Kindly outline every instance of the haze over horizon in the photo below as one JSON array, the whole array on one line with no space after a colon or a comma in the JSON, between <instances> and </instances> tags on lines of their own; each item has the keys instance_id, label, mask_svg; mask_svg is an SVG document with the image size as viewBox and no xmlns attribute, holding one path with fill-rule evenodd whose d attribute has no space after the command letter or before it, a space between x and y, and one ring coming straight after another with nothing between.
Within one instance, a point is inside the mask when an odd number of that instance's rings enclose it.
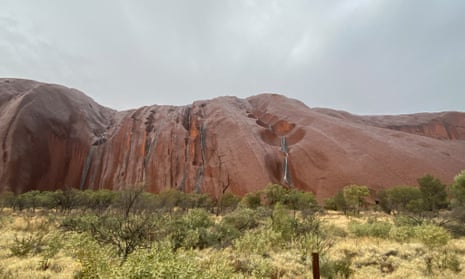
<instances>
[{"instance_id":1,"label":"haze over horizon","mask_svg":"<svg viewBox=\"0 0 465 279\"><path fill-rule=\"evenodd\" d=\"M83 91L102 105L121 110L156 104L181 105L225 95L246 97L264 92L279 93L302 101L311 107L326 107L361 114L392 114L456 110L465 112L465 35L465 1L342 0L338 1L206 1L89 1L54 1L0 0L0 77L15 77L60 84Z\"/></svg>"}]
</instances>

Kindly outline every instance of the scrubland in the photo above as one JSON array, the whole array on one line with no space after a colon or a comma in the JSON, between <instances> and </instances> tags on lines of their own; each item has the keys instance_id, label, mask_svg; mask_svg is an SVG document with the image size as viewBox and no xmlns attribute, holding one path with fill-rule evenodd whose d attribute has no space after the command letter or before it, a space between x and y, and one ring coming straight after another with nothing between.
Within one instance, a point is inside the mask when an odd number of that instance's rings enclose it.
<instances>
[{"instance_id":1,"label":"scrubland","mask_svg":"<svg viewBox=\"0 0 465 279\"><path fill-rule=\"evenodd\" d=\"M242 199L232 196L225 197L221 205L212 203L203 195L188 195L176 192L153 195L137 191L93 193L72 192L68 197L81 201L67 204L54 196L47 200L45 194L37 193L36 197L42 195L40 203L18 203L18 198L0 211L0 278L312 278L311 252L319 252L321 278L465 278L465 238L462 223L454 221L447 209L432 215L387 214L375 206L368 208L363 207L352 213L326 210L318 206L312 196L304 193L269 187L268 192L261 196L250 195Z\"/></svg>"}]
</instances>

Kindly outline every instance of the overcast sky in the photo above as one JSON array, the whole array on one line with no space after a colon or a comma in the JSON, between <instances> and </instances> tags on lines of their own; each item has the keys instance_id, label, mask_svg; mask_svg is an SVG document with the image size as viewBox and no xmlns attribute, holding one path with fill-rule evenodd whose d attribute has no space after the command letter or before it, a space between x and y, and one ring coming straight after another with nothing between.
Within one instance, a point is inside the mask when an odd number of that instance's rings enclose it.
<instances>
[{"instance_id":1,"label":"overcast sky","mask_svg":"<svg viewBox=\"0 0 465 279\"><path fill-rule=\"evenodd\" d=\"M124 0L68 0L0 0L0 77L18 77L61 84L81 90L103 105L120 110L154 104L185 105L193 101L227 95L245 97L265 92L278 93L301 100L311 107L327 107L362 114L381 114L452 110L465 111L465 0L412 0L290 1L188 0L182 1Z\"/></svg>"}]
</instances>

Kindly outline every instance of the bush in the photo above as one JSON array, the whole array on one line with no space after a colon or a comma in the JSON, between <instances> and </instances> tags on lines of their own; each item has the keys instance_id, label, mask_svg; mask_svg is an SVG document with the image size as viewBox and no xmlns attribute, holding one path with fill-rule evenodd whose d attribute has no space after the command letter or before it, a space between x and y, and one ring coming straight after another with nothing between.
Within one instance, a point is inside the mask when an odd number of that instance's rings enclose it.
<instances>
[{"instance_id":1,"label":"bush","mask_svg":"<svg viewBox=\"0 0 465 279\"><path fill-rule=\"evenodd\" d=\"M424 210L428 211L432 211L434 212L438 210L443 208L447 208L448 204L446 188L444 184L437 178L436 178L431 175L427 175L418 179L418 184L420 185L420 189L422 196Z\"/></svg>"},{"instance_id":2,"label":"bush","mask_svg":"<svg viewBox=\"0 0 465 279\"><path fill-rule=\"evenodd\" d=\"M219 223L221 224L214 225L209 232L209 245L216 246L220 248L223 248L227 246L232 245L233 241L234 240L238 238L242 235L242 232L238 230L238 229L231 225L226 223Z\"/></svg>"},{"instance_id":3,"label":"bush","mask_svg":"<svg viewBox=\"0 0 465 279\"><path fill-rule=\"evenodd\" d=\"M283 204L285 201L287 193L287 189L280 185L276 184L269 184L264 190L265 195L266 199L267 205L272 206L273 206L278 202Z\"/></svg>"},{"instance_id":4,"label":"bush","mask_svg":"<svg viewBox=\"0 0 465 279\"><path fill-rule=\"evenodd\" d=\"M85 203L80 205L94 210L103 211L110 207L114 202L116 198L117 194L117 192L105 189L95 191L91 190L87 190L82 193L86 196Z\"/></svg>"},{"instance_id":5,"label":"bush","mask_svg":"<svg viewBox=\"0 0 465 279\"><path fill-rule=\"evenodd\" d=\"M198 274L202 274L198 261L194 260L195 256L191 253L186 253L180 254L172 249L173 248L169 242L160 242L152 247L150 250L140 250L130 256L121 268L120 267L117 273L119 278L197 278Z\"/></svg>"},{"instance_id":6,"label":"bush","mask_svg":"<svg viewBox=\"0 0 465 279\"><path fill-rule=\"evenodd\" d=\"M205 248L217 244L216 241L218 240L214 231L212 228L214 223L209 214L203 209L193 209L180 218L174 219L168 226L168 233L169 237L172 242L174 249L184 248L188 249L195 248Z\"/></svg>"},{"instance_id":7,"label":"bush","mask_svg":"<svg viewBox=\"0 0 465 279\"><path fill-rule=\"evenodd\" d=\"M327 236L334 237L346 237L347 235L347 233L345 229L336 225L332 224L327 225L325 224L324 224L321 229L322 230L322 234Z\"/></svg>"},{"instance_id":8,"label":"bush","mask_svg":"<svg viewBox=\"0 0 465 279\"><path fill-rule=\"evenodd\" d=\"M314 234L320 234L322 233L321 226L321 222L319 218L314 215L306 215L301 218L297 219L295 219L295 233L298 234L304 235L309 233Z\"/></svg>"},{"instance_id":9,"label":"bush","mask_svg":"<svg viewBox=\"0 0 465 279\"><path fill-rule=\"evenodd\" d=\"M354 221L351 221L348 226L350 232L354 234L355 236L360 237L374 237L385 238L389 237L389 233L391 229L392 225L392 224L386 222L376 221L369 223L362 224L358 222Z\"/></svg>"},{"instance_id":10,"label":"bush","mask_svg":"<svg viewBox=\"0 0 465 279\"><path fill-rule=\"evenodd\" d=\"M278 249L280 249L283 243L281 234L267 226L263 227L259 227L256 231L246 231L243 236L233 241L234 247L240 252L248 254L252 253L260 255L266 255L271 251L275 251Z\"/></svg>"},{"instance_id":11,"label":"bush","mask_svg":"<svg viewBox=\"0 0 465 279\"><path fill-rule=\"evenodd\" d=\"M448 269L456 273L458 273L462 270L460 266L461 262L459 258L456 253L452 252L447 249L442 249L434 258L435 261L439 269L442 270Z\"/></svg>"},{"instance_id":12,"label":"bush","mask_svg":"<svg viewBox=\"0 0 465 279\"><path fill-rule=\"evenodd\" d=\"M415 232L414 227L408 226L402 226L396 227L398 226L393 226L390 231L389 234L389 238L397 241L403 243L408 241L411 239L415 236Z\"/></svg>"},{"instance_id":13,"label":"bush","mask_svg":"<svg viewBox=\"0 0 465 279\"><path fill-rule=\"evenodd\" d=\"M425 224L427 225L423 225L415 227L415 237L428 247L431 248L435 248L443 246L447 244L450 239L450 234L444 228L434 225Z\"/></svg>"},{"instance_id":14,"label":"bush","mask_svg":"<svg viewBox=\"0 0 465 279\"><path fill-rule=\"evenodd\" d=\"M182 199L183 199L184 193L177 190L171 189L167 190L160 193L158 195L161 205L163 208L171 210L173 208L179 205Z\"/></svg>"},{"instance_id":15,"label":"bush","mask_svg":"<svg viewBox=\"0 0 465 279\"><path fill-rule=\"evenodd\" d=\"M240 202L241 200L241 198L240 197L228 192L223 195L222 196L219 202L219 210L221 213L225 212L229 212L235 210Z\"/></svg>"},{"instance_id":16,"label":"bush","mask_svg":"<svg viewBox=\"0 0 465 279\"><path fill-rule=\"evenodd\" d=\"M273 230L281 234L284 240L289 241L295 235L295 231L297 227L297 223L296 219L290 216L284 206L279 203L277 203L274 208L272 216L272 226Z\"/></svg>"},{"instance_id":17,"label":"bush","mask_svg":"<svg viewBox=\"0 0 465 279\"><path fill-rule=\"evenodd\" d=\"M254 210L247 208L239 208L237 209L231 213L224 216L221 222L222 224L226 224L232 226L237 229L237 230L242 231L249 229L254 228L258 226L258 221Z\"/></svg>"},{"instance_id":18,"label":"bush","mask_svg":"<svg viewBox=\"0 0 465 279\"><path fill-rule=\"evenodd\" d=\"M271 184L266 187L264 191L267 203L270 206L275 206L278 202L286 206L286 207L295 211L298 210L313 210L317 207L317 203L314 195L310 192L306 192L298 190L294 188L288 189L280 185L276 184Z\"/></svg>"},{"instance_id":19,"label":"bush","mask_svg":"<svg viewBox=\"0 0 465 279\"><path fill-rule=\"evenodd\" d=\"M397 215L393 220L395 225L398 226L416 226L421 225L423 224L425 220L422 218L418 218L410 216L402 215Z\"/></svg>"},{"instance_id":20,"label":"bush","mask_svg":"<svg viewBox=\"0 0 465 279\"><path fill-rule=\"evenodd\" d=\"M325 257L323 257L320 264L320 274L326 278L331 279L341 278L348 279L354 272L354 271L351 267L351 260L348 256L342 259L336 260L331 260Z\"/></svg>"},{"instance_id":21,"label":"bush","mask_svg":"<svg viewBox=\"0 0 465 279\"><path fill-rule=\"evenodd\" d=\"M14 242L10 245L9 249L13 256L26 256L29 254L35 255L43 251L46 244L44 240L45 235L41 233L32 233L25 236L19 237L16 234L15 237Z\"/></svg>"},{"instance_id":22,"label":"bush","mask_svg":"<svg viewBox=\"0 0 465 279\"><path fill-rule=\"evenodd\" d=\"M249 208L254 209L258 208L261 204L261 198L259 193L257 192L255 193L249 193L244 196L241 202L244 206Z\"/></svg>"},{"instance_id":23,"label":"bush","mask_svg":"<svg viewBox=\"0 0 465 279\"><path fill-rule=\"evenodd\" d=\"M449 222L442 225L445 228L456 238L463 237L465 236L465 222L461 221L457 221L455 222Z\"/></svg>"},{"instance_id":24,"label":"bush","mask_svg":"<svg viewBox=\"0 0 465 279\"><path fill-rule=\"evenodd\" d=\"M123 261L127 259L128 255L135 251L138 247L143 247L152 241L153 227L150 219L150 215L138 214L125 217L120 215L106 215L99 217L96 221L91 223L91 229L90 231L95 240L101 244L111 244Z\"/></svg>"},{"instance_id":25,"label":"bush","mask_svg":"<svg viewBox=\"0 0 465 279\"><path fill-rule=\"evenodd\" d=\"M98 222L99 217L95 215L83 214L79 214L81 215L72 216L70 215L63 218L60 225L60 228L66 231L86 232L90 232L92 230L92 226Z\"/></svg>"},{"instance_id":26,"label":"bush","mask_svg":"<svg viewBox=\"0 0 465 279\"><path fill-rule=\"evenodd\" d=\"M214 203L212 199L206 194L191 193L187 194L183 193L182 195L182 199L180 201L178 205L179 206L184 209L195 208L203 208L208 210L212 208Z\"/></svg>"},{"instance_id":27,"label":"bush","mask_svg":"<svg viewBox=\"0 0 465 279\"><path fill-rule=\"evenodd\" d=\"M294 189L290 189L286 194L284 204L290 209L294 210L294 215L296 210L302 210L307 214L311 214L315 212L315 211L319 209L316 199L312 192L306 192Z\"/></svg>"},{"instance_id":28,"label":"bush","mask_svg":"<svg viewBox=\"0 0 465 279\"><path fill-rule=\"evenodd\" d=\"M115 278L115 270L121 263L118 258L114 253L114 249L106 245L101 245L94 240L89 234L77 234L69 239L68 248L72 256L78 260L81 265L81 270L74 274L74 278L78 279L81 278Z\"/></svg>"},{"instance_id":29,"label":"bush","mask_svg":"<svg viewBox=\"0 0 465 279\"><path fill-rule=\"evenodd\" d=\"M343 195L347 209L351 210L354 214L358 214L360 210L361 207L365 205L365 200L369 195L369 191L367 186L352 185L348 185L343 188Z\"/></svg>"},{"instance_id":30,"label":"bush","mask_svg":"<svg viewBox=\"0 0 465 279\"><path fill-rule=\"evenodd\" d=\"M15 204L15 198L16 198L13 192L10 191L0 192L0 208L4 209L2 208L8 207L13 208Z\"/></svg>"},{"instance_id":31,"label":"bush","mask_svg":"<svg viewBox=\"0 0 465 279\"><path fill-rule=\"evenodd\" d=\"M454 182L452 185L451 190L453 197L454 206L464 206L465 204L465 170L461 171L458 175L454 177Z\"/></svg>"},{"instance_id":32,"label":"bush","mask_svg":"<svg viewBox=\"0 0 465 279\"><path fill-rule=\"evenodd\" d=\"M336 202L334 197L330 197L332 198L328 198L323 201L323 208L327 210L337 210L337 207Z\"/></svg>"},{"instance_id":33,"label":"bush","mask_svg":"<svg viewBox=\"0 0 465 279\"><path fill-rule=\"evenodd\" d=\"M417 206L418 204L418 200L422 200L422 195L420 189L410 186L397 186L392 188L381 191L378 194L378 196L382 210L389 214L394 211L395 213L408 211L417 212L418 210Z\"/></svg>"}]
</instances>

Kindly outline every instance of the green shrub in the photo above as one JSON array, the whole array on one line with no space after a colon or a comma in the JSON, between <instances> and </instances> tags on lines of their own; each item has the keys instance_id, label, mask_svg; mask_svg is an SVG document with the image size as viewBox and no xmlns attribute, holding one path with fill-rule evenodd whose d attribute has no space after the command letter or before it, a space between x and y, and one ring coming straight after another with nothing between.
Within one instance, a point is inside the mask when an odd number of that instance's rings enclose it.
<instances>
[{"instance_id":1,"label":"green shrub","mask_svg":"<svg viewBox=\"0 0 465 279\"><path fill-rule=\"evenodd\" d=\"M336 203L335 198L333 197L332 197L325 199L323 202L323 208L327 210L336 210L338 209Z\"/></svg>"},{"instance_id":2,"label":"green shrub","mask_svg":"<svg viewBox=\"0 0 465 279\"><path fill-rule=\"evenodd\" d=\"M443 246L447 244L450 239L450 234L444 228L434 225L427 224L425 225L417 226L414 230L416 239L418 239L429 248L435 248Z\"/></svg>"},{"instance_id":3,"label":"green shrub","mask_svg":"<svg viewBox=\"0 0 465 279\"><path fill-rule=\"evenodd\" d=\"M442 270L448 269L456 273L458 273L462 270L460 266L461 262L459 258L456 253L449 251L449 249L442 249L434 258L435 261L439 269Z\"/></svg>"},{"instance_id":4,"label":"green shrub","mask_svg":"<svg viewBox=\"0 0 465 279\"><path fill-rule=\"evenodd\" d=\"M465 204L465 170L464 170L454 177L454 182L451 187L451 191L453 196L453 203L454 207L459 206L464 206Z\"/></svg>"},{"instance_id":5,"label":"green shrub","mask_svg":"<svg viewBox=\"0 0 465 279\"><path fill-rule=\"evenodd\" d=\"M238 238L242 235L242 232L240 231L232 225L225 223L219 223L221 224L214 225L209 231L209 239L208 241L209 245L218 247L223 248L227 246L232 245L233 241L234 240Z\"/></svg>"},{"instance_id":6,"label":"green shrub","mask_svg":"<svg viewBox=\"0 0 465 279\"><path fill-rule=\"evenodd\" d=\"M85 214L82 214L78 215L69 215L64 217L61 221L60 228L66 231L86 232L90 232L92 230L92 226L98 222L99 217L95 215Z\"/></svg>"},{"instance_id":7,"label":"green shrub","mask_svg":"<svg viewBox=\"0 0 465 279\"><path fill-rule=\"evenodd\" d=\"M347 235L347 231L343 228L333 224L323 224L321 228L322 232L322 234L326 236L327 237L346 237Z\"/></svg>"},{"instance_id":8,"label":"green shrub","mask_svg":"<svg viewBox=\"0 0 465 279\"><path fill-rule=\"evenodd\" d=\"M191 193L187 194L183 193L182 198L179 203L178 206L179 206L184 209L195 208L202 208L207 209L207 210L212 208L214 203L212 199L207 194L203 194Z\"/></svg>"},{"instance_id":9,"label":"green shrub","mask_svg":"<svg viewBox=\"0 0 465 279\"><path fill-rule=\"evenodd\" d=\"M49 234L51 223L49 219L42 218L33 222L31 219L27 218L25 227L21 228L22 233L18 236L17 234L9 247L10 252L15 256L26 256L30 254L35 255L40 253L47 248L48 242L46 238Z\"/></svg>"},{"instance_id":10,"label":"green shrub","mask_svg":"<svg viewBox=\"0 0 465 279\"><path fill-rule=\"evenodd\" d=\"M4 191L6 192L0 192L0 208L4 209L2 208L6 207L13 208L14 206L16 197L15 196L13 192L9 191Z\"/></svg>"},{"instance_id":11,"label":"green shrub","mask_svg":"<svg viewBox=\"0 0 465 279\"><path fill-rule=\"evenodd\" d=\"M447 229L453 236L455 238L465 237L465 223L459 222L450 222L443 225L443 227Z\"/></svg>"},{"instance_id":12,"label":"green shrub","mask_svg":"<svg viewBox=\"0 0 465 279\"><path fill-rule=\"evenodd\" d=\"M272 206L279 202L279 203L283 204L285 201L287 193L287 189L282 186L278 184L269 184L264 190L267 205Z\"/></svg>"},{"instance_id":13,"label":"green shrub","mask_svg":"<svg viewBox=\"0 0 465 279\"><path fill-rule=\"evenodd\" d=\"M393 221L396 226L416 226L420 225L424 223L424 219L422 218L410 216L403 215L399 215L394 217Z\"/></svg>"},{"instance_id":14,"label":"green shrub","mask_svg":"<svg viewBox=\"0 0 465 279\"><path fill-rule=\"evenodd\" d=\"M252 257L252 259L250 265L250 271L251 269L250 275L254 278L278 278L278 271L273 265L271 261L262 257Z\"/></svg>"},{"instance_id":15,"label":"green shrub","mask_svg":"<svg viewBox=\"0 0 465 279\"><path fill-rule=\"evenodd\" d=\"M26 256L30 254L35 255L41 253L47 244L44 240L45 235L41 233L31 233L27 235L19 237L15 234L15 238L9 249L13 256Z\"/></svg>"},{"instance_id":16,"label":"green shrub","mask_svg":"<svg viewBox=\"0 0 465 279\"><path fill-rule=\"evenodd\" d=\"M274 207L278 202L286 206L286 207L295 211L298 210L315 210L318 206L315 197L312 192L306 192L293 188L288 189L280 185L276 184L271 184L266 187L264 191L267 205Z\"/></svg>"},{"instance_id":17,"label":"green shrub","mask_svg":"<svg viewBox=\"0 0 465 279\"><path fill-rule=\"evenodd\" d=\"M283 243L282 237L280 233L267 226L263 226L265 227L260 227L256 230L252 231L247 231L239 238L233 241L234 247L240 252L247 253L247 254L251 253L261 255L265 255L271 251L275 251L280 249Z\"/></svg>"},{"instance_id":18,"label":"green shrub","mask_svg":"<svg viewBox=\"0 0 465 279\"><path fill-rule=\"evenodd\" d=\"M209 214L203 209L192 209L182 217L174 219L168 226L168 233L175 249L181 248L181 247L189 249L194 248L204 248L218 244L216 242L217 238L215 235L216 232L212 229L214 223Z\"/></svg>"},{"instance_id":19,"label":"green shrub","mask_svg":"<svg viewBox=\"0 0 465 279\"><path fill-rule=\"evenodd\" d=\"M91 278L116 278L115 274L117 272L121 262L115 253L113 247L106 245L102 245L98 243L88 234L74 234L68 241L65 248L69 251L72 256L78 260L81 265L81 270L80 270L74 274L74 278L78 279Z\"/></svg>"},{"instance_id":20,"label":"green shrub","mask_svg":"<svg viewBox=\"0 0 465 279\"><path fill-rule=\"evenodd\" d=\"M220 200L219 201L219 210L221 213L228 212L232 211L236 209L241 200L241 198L229 192L228 192L223 195L222 195Z\"/></svg>"},{"instance_id":21,"label":"green shrub","mask_svg":"<svg viewBox=\"0 0 465 279\"><path fill-rule=\"evenodd\" d=\"M176 206L181 198L182 192L172 189L168 189L168 190L160 192L158 195L162 207L168 208L170 209Z\"/></svg>"},{"instance_id":22,"label":"green shrub","mask_svg":"<svg viewBox=\"0 0 465 279\"><path fill-rule=\"evenodd\" d=\"M294 219L294 233L297 235L304 235L309 233L316 234L322 234L322 230L321 226L322 224L319 218L314 215L306 215L299 218Z\"/></svg>"},{"instance_id":23,"label":"green shrub","mask_svg":"<svg viewBox=\"0 0 465 279\"><path fill-rule=\"evenodd\" d=\"M395 213L409 211L417 212L419 208L416 208L417 202L418 200L422 199L422 195L420 189L410 186L397 186L378 192L378 197L380 201L380 205L383 210L387 213L391 213L393 210Z\"/></svg>"},{"instance_id":24,"label":"green shrub","mask_svg":"<svg viewBox=\"0 0 465 279\"><path fill-rule=\"evenodd\" d=\"M81 206L84 206L91 209L101 211L105 210L114 204L116 198L118 193L117 192L105 189L101 189L101 190L94 191L92 190L88 190L84 191L85 201Z\"/></svg>"},{"instance_id":25,"label":"green shrub","mask_svg":"<svg viewBox=\"0 0 465 279\"><path fill-rule=\"evenodd\" d=\"M344 187L342 193L348 210L350 210L355 214L359 214L360 208L365 205L365 200L369 195L369 190L367 186L353 185L349 185Z\"/></svg>"},{"instance_id":26,"label":"green shrub","mask_svg":"<svg viewBox=\"0 0 465 279\"><path fill-rule=\"evenodd\" d=\"M274 208L272 215L272 226L273 230L281 234L284 240L290 240L295 234L297 226L297 220L289 215L285 207L279 203L277 203Z\"/></svg>"},{"instance_id":27,"label":"green shrub","mask_svg":"<svg viewBox=\"0 0 465 279\"><path fill-rule=\"evenodd\" d=\"M290 209L295 210L293 211L300 210L307 215L311 214L320 209L319 208L318 204L312 192L307 192L301 191L293 188L288 190L285 197L284 204Z\"/></svg>"},{"instance_id":28,"label":"green shrub","mask_svg":"<svg viewBox=\"0 0 465 279\"><path fill-rule=\"evenodd\" d=\"M442 208L447 208L448 204L447 196L446 187L438 178L436 178L431 175L425 175L417 180L419 185L422 196L423 206L423 210L430 211L434 212Z\"/></svg>"},{"instance_id":29,"label":"green shrub","mask_svg":"<svg viewBox=\"0 0 465 279\"><path fill-rule=\"evenodd\" d=\"M414 227L410 226L393 226L390 230L389 234L389 238L397 241L403 243L408 241L414 237L415 235L415 231Z\"/></svg>"},{"instance_id":30,"label":"green shrub","mask_svg":"<svg viewBox=\"0 0 465 279\"><path fill-rule=\"evenodd\" d=\"M256 211L253 210L249 208L239 208L237 209L231 213L224 216L221 222L221 223L233 226L234 227L238 230L243 231L249 229L254 228L258 226L258 221L256 215Z\"/></svg>"},{"instance_id":31,"label":"green shrub","mask_svg":"<svg viewBox=\"0 0 465 279\"><path fill-rule=\"evenodd\" d=\"M365 223L363 224L355 221L351 221L348 226L350 232L354 234L355 236L360 237L372 237L387 238L389 235L390 229L391 231L392 224L385 222L377 221L369 223Z\"/></svg>"},{"instance_id":32,"label":"green shrub","mask_svg":"<svg viewBox=\"0 0 465 279\"><path fill-rule=\"evenodd\" d=\"M185 252L181 254L173 250L173 248L168 242L161 242L154 246L149 250L138 250L136 253L132 254L122 267L119 273L119 278L197 278L198 274L201 274L199 264L195 259L195 255L191 253Z\"/></svg>"},{"instance_id":33,"label":"green shrub","mask_svg":"<svg viewBox=\"0 0 465 279\"><path fill-rule=\"evenodd\" d=\"M249 193L244 196L241 202L242 205L248 208L255 209L261 205L261 198L260 193L256 192L254 193Z\"/></svg>"},{"instance_id":34,"label":"green shrub","mask_svg":"<svg viewBox=\"0 0 465 279\"><path fill-rule=\"evenodd\" d=\"M351 258L347 257L337 260L332 260L323 256L320 263L320 271L321 275L328 279L332 279L341 278L348 279L355 271L351 267Z\"/></svg>"},{"instance_id":35,"label":"green shrub","mask_svg":"<svg viewBox=\"0 0 465 279\"><path fill-rule=\"evenodd\" d=\"M150 219L151 215L138 214L127 216L129 217L110 215L105 215L98 218L97 221L91 224L91 234L98 243L103 244L110 244L116 251L123 261L125 261L128 255L135 251L137 248L145 246L152 241L153 227Z\"/></svg>"}]
</instances>

